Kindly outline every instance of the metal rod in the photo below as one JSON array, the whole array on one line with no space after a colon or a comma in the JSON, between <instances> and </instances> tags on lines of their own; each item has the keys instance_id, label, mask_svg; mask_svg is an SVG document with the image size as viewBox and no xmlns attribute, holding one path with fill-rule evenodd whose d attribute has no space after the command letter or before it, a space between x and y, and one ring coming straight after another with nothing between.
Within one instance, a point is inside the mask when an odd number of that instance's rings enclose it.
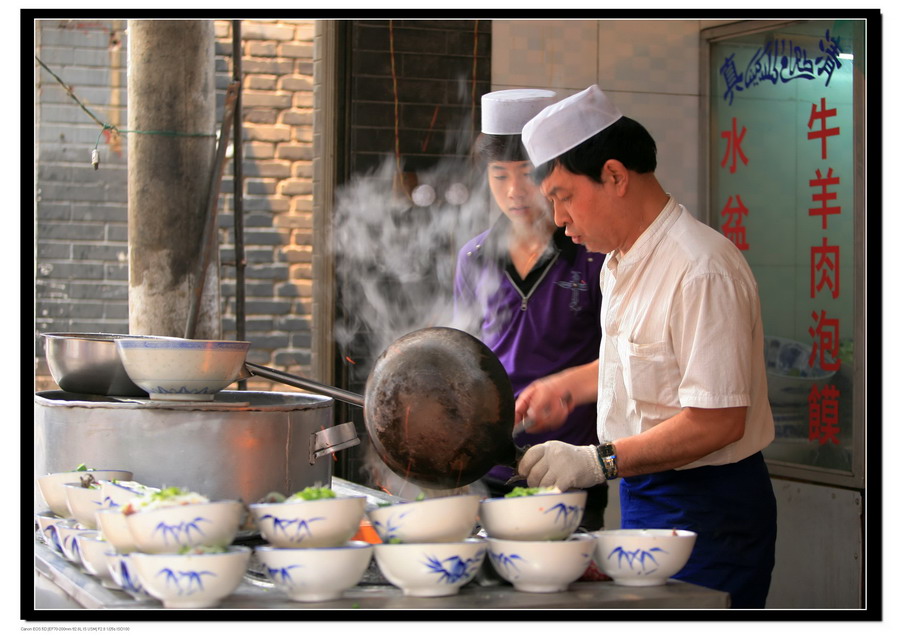
<instances>
[{"instance_id":1,"label":"metal rod","mask_svg":"<svg viewBox=\"0 0 900 639\"><path fill-rule=\"evenodd\" d=\"M265 378L292 386L314 391L341 401L363 407L365 399L361 395L333 387L257 364L245 361L245 368L251 373Z\"/></svg>"},{"instance_id":2,"label":"metal rod","mask_svg":"<svg viewBox=\"0 0 900 639\"><path fill-rule=\"evenodd\" d=\"M245 276L246 262L244 250L243 215L242 124L242 47L241 20L233 20L232 25L232 35L233 81L238 83L234 109L233 158L234 243L235 278L236 282L235 305L236 339L244 342L246 333L245 300ZM239 390L247 390L246 380L241 380L238 384Z\"/></svg>"},{"instance_id":3,"label":"metal rod","mask_svg":"<svg viewBox=\"0 0 900 639\"><path fill-rule=\"evenodd\" d=\"M217 245L217 215L218 193L221 186L222 172L224 165L225 153L230 136L235 94L237 90L235 83L231 83L226 92L222 125L213 165L213 169L208 191L204 230L200 249L201 253L197 266L192 297L185 330L185 338L193 339L198 320L200 305L203 293L207 271L212 254L212 247Z\"/></svg>"}]
</instances>

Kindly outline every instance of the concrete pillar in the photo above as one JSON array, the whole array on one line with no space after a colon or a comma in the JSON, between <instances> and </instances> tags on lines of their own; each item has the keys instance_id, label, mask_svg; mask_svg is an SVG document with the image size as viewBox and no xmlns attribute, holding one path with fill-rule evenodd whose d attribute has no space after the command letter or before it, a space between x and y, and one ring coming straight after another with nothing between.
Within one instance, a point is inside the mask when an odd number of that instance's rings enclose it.
<instances>
[{"instance_id":1,"label":"concrete pillar","mask_svg":"<svg viewBox=\"0 0 900 639\"><path fill-rule=\"evenodd\" d=\"M133 334L151 334L183 337L195 289L195 273L201 257L209 186L214 162L216 122L215 114L214 23L210 20L128 20L128 202L129 286L129 331ZM221 339L221 319L219 299L218 248L215 241L193 338Z\"/></svg>"}]
</instances>

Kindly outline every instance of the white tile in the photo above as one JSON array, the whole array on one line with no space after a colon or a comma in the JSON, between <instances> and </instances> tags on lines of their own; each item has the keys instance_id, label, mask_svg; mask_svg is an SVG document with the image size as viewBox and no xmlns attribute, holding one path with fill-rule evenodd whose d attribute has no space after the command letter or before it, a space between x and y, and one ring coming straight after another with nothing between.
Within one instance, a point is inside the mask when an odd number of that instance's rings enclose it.
<instances>
[{"instance_id":1,"label":"white tile","mask_svg":"<svg viewBox=\"0 0 900 639\"><path fill-rule=\"evenodd\" d=\"M598 20L598 64L597 83L605 90L630 91L695 95L699 93L699 82L700 22L693 20Z\"/></svg>"},{"instance_id":2,"label":"white tile","mask_svg":"<svg viewBox=\"0 0 900 639\"><path fill-rule=\"evenodd\" d=\"M611 98L625 115L641 123L650 133L657 145L657 176L664 189L682 203L697 217L702 217L701 205L705 207L705 198L700 198L699 187L700 170L702 165L699 132L699 98L695 96L682 96L636 93L609 93Z\"/></svg>"},{"instance_id":3,"label":"white tile","mask_svg":"<svg viewBox=\"0 0 900 639\"><path fill-rule=\"evenodd\" d=\"M567 89L569 93L585 88L595 81L597 66L597 21L567 20L499 20L492 23L492 81L494 85Z\"/></svg>"}]
</instances>

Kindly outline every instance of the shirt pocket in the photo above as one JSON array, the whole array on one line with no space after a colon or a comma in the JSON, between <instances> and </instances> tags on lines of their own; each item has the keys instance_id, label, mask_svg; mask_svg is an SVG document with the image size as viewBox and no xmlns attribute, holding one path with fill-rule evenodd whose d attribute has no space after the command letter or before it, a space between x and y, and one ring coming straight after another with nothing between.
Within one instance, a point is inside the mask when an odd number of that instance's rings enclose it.
<instances>
[{"instance_id":1,"label":"shirt pocket","mask_svg":"<svg viewBox=\"0 0 900 639\"><path fill-rule=\"evenodd\" d=\"M678 368L674 353L670 351L666 342L640 343L626 341L623 359L625 371L625 382L628 393L633 401L659 405L674 406L678 405Z\"/></svg>"}]
</instances>

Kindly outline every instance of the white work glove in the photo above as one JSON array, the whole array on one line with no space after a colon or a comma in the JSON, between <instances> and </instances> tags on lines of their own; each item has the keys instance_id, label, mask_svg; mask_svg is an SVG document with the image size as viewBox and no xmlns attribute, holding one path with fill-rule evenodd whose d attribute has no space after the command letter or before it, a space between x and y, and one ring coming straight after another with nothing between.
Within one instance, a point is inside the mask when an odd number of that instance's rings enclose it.
<instances>
[{"instance_id":1,"label":"white work glove","mask_svg":"<svg viewBox=\"0 0 900 639\"><path fill-rule=\"evenodd\" d=\"M524 455L518 465L518 473L526 478L528 486L555 486L563 492L573 487L585 488L606 482L595 446L576 446L560 441L552 440L529 448Z\"/></svg>"}]
</instances>

